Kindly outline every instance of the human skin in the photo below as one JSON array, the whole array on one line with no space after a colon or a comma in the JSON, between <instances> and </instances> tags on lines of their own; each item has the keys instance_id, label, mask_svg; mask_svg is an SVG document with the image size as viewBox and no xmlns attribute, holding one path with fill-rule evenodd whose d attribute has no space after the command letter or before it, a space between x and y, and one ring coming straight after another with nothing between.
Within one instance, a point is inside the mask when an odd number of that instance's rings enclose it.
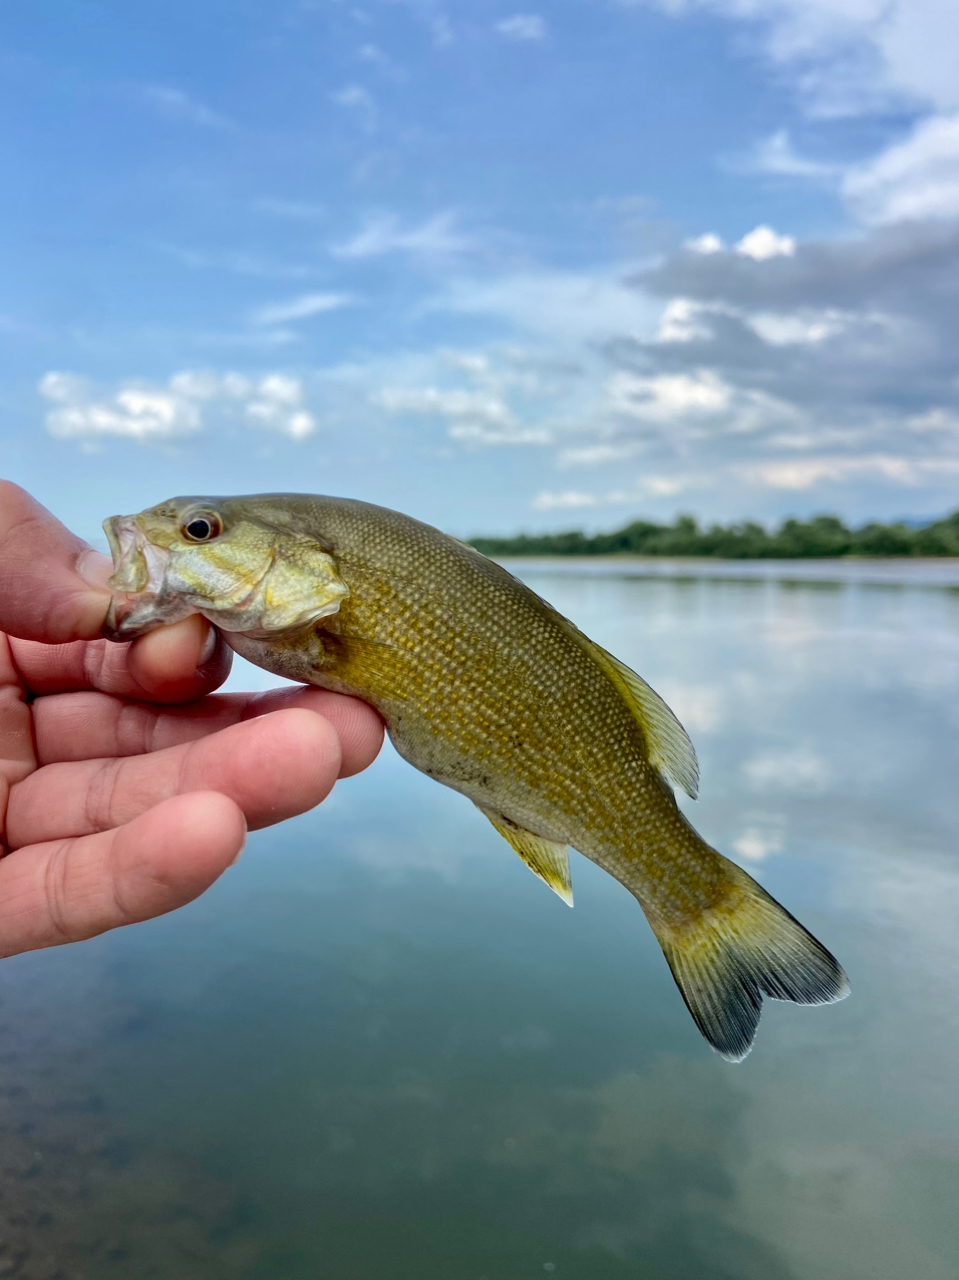
<instances>
[{"instance_id":1,"label":"human skin","mask_svg":"<svg viewBox=\"0 0 959 1280\"><path fill-rule=\"evenodd\" d=\"M371 708L357 699L317 689L281 689L265 694L213 694L229 672L231 654L206 621L196 615L122 645L98 638L110 603L110 561L76 537L20 487L0 480L0 956L78 940L171 911L203 893L240 854L247 830L268 826L314 807L337 781L370 765L382 742L383 724Z\"/></svg>"}]
</instances>

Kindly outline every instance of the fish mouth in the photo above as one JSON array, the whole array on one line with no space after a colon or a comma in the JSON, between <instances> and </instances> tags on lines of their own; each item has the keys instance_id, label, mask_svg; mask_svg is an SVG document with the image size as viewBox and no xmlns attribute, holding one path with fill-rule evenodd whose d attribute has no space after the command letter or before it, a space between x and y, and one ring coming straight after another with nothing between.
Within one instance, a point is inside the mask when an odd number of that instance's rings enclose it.
<instances>
[{"instance_id":1,"label":"fish mouth","mask_svg":"<svg viewBox=\"0 0 959 1280\"><path fill-rule=\"evenodd\" d=\"M170 555L168 550L156 546L147 539L136 516L114 516L103 523L114 562L114 572L108 584L113 591L130 594L160 594Z\"/></svg>"},{"instance_id":2,"label":"fish mouth","mask_svg":"<svg viewBox=\"0 0 959 1280\"><path fill-rule=\"evenodd\" d=\"M169 550L158 547L149 540L136 516L115 516L104 521L103 526L114 562L114 572L108 582L113 597L103 629L104 637L116 641L128 641L185 615L182 604L163 597L163 588L170 555Z\"/></svg>"}]
</instances>

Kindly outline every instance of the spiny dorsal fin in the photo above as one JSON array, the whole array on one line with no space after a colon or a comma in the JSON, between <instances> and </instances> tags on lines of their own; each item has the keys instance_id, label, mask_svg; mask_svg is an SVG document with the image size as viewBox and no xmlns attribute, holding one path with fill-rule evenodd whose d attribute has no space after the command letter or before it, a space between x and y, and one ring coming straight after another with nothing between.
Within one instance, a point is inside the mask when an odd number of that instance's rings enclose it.
<instances>
[{"instance_id":1,"label":"spiny dorsal fin","mask_svg":"<svg viewBox=\"0 0 959 1280\"><path fill-rule=\"evenodd\" d=\"M607 651L589 641L596 655L626 699L640 723L646 737L651 762L663 775L682 788L694 800L698 794L699 768L695 750L684 728L667 704L641 677Z\"/></svg>"},{"instance_id":2,"label":"spiny dorsal fin","mask_svg":"<svg viewBox=\"0 0 959 1280\"><path fill-rule=\"evenodd\" d=\"M497 830L510 844L531 870L572 908L573 896L569 863L568 848L566 844L548 840L521 827L503 815L477 806Z\"/></svg>"}]
</instances>

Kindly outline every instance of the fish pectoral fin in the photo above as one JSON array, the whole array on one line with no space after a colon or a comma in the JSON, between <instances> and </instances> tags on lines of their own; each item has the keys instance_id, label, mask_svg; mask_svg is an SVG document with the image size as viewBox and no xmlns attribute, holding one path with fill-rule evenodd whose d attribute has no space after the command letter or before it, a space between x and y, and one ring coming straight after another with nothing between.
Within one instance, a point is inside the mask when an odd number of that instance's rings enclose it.
<instances>
[{"instance_id":1,"label":"fish pectoral fin","mask_svg":"<svg viewBox=\"0 0 959 1280\"><path fill-rule=\"evenodd\" d=\"M667 778L681 787L694 800L698 794L699 768L695 750L682 724L659 694L644 680L622 662L596 644L589 641L596 655L626 699L644 732L649 752L650 762Z\"/></svg>"},{"instance_id":2,"label":"fish pectoral fin","mask_svg":"<svg viewBox=\"0 0 959 1280\"><path fill-rule=\"evenodd\" d=\"M537 877L544 881L568 906L573 907L573 894L569 864L568 847L565 843L556 842L537 835L522 827L503 815L477 806Z\"/></svg>"}]
</instances>

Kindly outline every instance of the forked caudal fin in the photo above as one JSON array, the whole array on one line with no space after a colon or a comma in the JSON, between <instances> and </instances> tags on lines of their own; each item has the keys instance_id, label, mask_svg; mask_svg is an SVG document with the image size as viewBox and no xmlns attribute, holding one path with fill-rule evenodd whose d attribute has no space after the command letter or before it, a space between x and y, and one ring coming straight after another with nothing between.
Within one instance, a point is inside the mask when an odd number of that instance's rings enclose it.
<instances>
[{"instance_id":1,"label":"forked caudal fin","mask_svg":"<svg viewBox=\"0 0 959 1280\"><path fill-rule=\"evenodd\" d=\"M837 961L810 933L739 867L722 857L722 864L728 880L728 892L716 905L703 912L699 921L678 928L650 919L690 1013L707 1041L727 1060L739 1062L748 1054L758 1025L763 996L810 1005L839 1001L850 993L845 975Z\"/></svg>"}]
</instances>

